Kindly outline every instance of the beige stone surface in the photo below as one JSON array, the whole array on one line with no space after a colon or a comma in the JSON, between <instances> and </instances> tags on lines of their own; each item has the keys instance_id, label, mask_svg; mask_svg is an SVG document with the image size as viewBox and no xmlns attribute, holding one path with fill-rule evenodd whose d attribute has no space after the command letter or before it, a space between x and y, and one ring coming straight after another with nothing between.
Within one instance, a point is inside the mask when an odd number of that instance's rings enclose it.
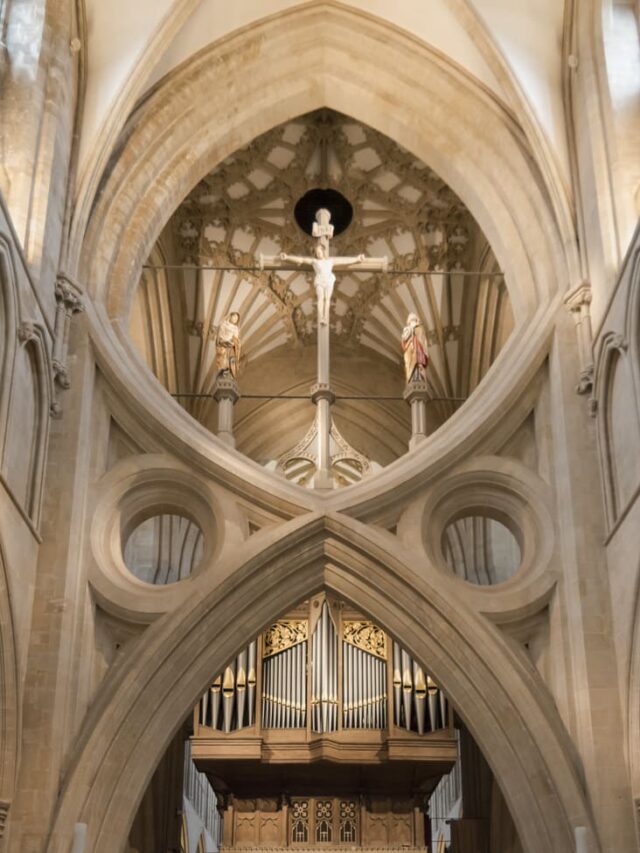
<instances>
[{"instance_id":1,"label":"beige stone surface","mask_svg":"<svg viewBox=\"0 0 640 853\"><path fill-rule=\"evenodd\" d=\"M0 850L17 853L68 853L86 824L86 853L117 853L127 848L131 824L171 744L214 673L280 613L323 588L355 604L400 641L440 682L491 766L525 852L630 853L638 848L640 787L640 468L640 245L630 201L637 191L633 76L637 23L624 3L606 20L601 0L565 4L560 68L547 75L542 58L527 82L496 47L514 37L513 22L496 23L496 3L481 20L469 3L452 2L449 13L478 43L462 65L427 41L405 8L402 29L354 4L311 2L273 12L192 51L188 32L147 95L134 103L155 62L147 56L105 120L106 133L80 180L76 180L87 73L95 94L104 83L99 66L88 61L83 2L1 3L0 293ZM195 185L229 156L278 125L319 108L335 110L382 134L432 169L453 189L478 223L504 273L515 327L491 366L470 355L478 385L466 403L408 453L409 411L350 409L336 422L349 442L386 466L346 488L317 492L299 486L260 464L295 444L306 429L303 403L290 417L259 415L259 406L241 398L234 412L236 449L213 434L214 408L198 421L171 397L159 369L153 377L130 334L130 314L144 261L157 256L167 220ZM164 586L142 583L124 565L121 540L139 520L161 512L183 513L203 530L203 558L188 579ZM502 585L479 587L452 575L441 544L449 521L479 512L505 519L522 549L521 567ZM381 371L370 353L336 347L341 383L393 393L393 366ZM561 165L527 96L536 82L564 111L569 163ZM296 387L313 379L313 348L301 356L273 349L263 366ZM182 2L154 44L167 48L192 7ZM257 360L247 367L245 389L259 390L264 381ZM505 828L504 853L515 840Z\"/></svg>"}]
</instances>

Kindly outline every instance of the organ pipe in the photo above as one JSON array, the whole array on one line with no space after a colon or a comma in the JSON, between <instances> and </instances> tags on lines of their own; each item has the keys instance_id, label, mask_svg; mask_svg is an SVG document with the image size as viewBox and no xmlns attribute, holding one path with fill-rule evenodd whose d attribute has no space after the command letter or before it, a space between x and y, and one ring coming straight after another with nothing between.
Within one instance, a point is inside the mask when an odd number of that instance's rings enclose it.
<instances>
[{"instance_id":1,"label":"organ pipe","mask_svg":"<svg viewBox=\"0 0 640 853\"><path fill-rule=\"evenodd\" d=\"M433 678L398 643L392 643L376 625L362 620L340 621L340 642L330 606L325 598L310 638L307 620L286 620L274 624L264 636L261 656L255 640L242 650L216 678L200 701L197 713L198 724L228 733L256 724L256 701L262 702L258 720L264 729L293 729L306 727L309 712L312 731L319 734L339 729L387 729L387 695L388 671L391 678L393 719L394 726L422 735L448 727L448 707L445 695ZM262 671L261 690L258 696L257 666ZM307 681L308 663L311 670Z\"/></svg>"},{"instance_id":2,"label":"organ pipe","mask_svg":"<svg viewBox=\"0 0 640 853\"><path fill-rule=\"evenodd\" d=\"M221 693L222 679L219 675L214 681L211 690L212 723L211 723L212 727L216 729L219 728L219 722L221 698Z\"/></svg>"},{"instance_id":3,"label":"organ pipe","mask_svg":"<svg viewBox=\"0 0 640 853\"><path fill-rule=\"evenodd\" d=\"M304 641L264 658L263 663L262 698L262 727L267 728L297 728L306 725L306 669L307 643Z\"/></svg>"},{"instance_id":4,"label":"organ pipe","mask_svg":"<svg viewBox=\"0 0 640 853\"><path fill-rule=\"evenodd\" d=\"M222 681L223 726L223 731L226 733L230 732L232 727L235 689L235 661L225 669Z\"/></svg>"},{"instance_id":5,"label":"organ pipe","mask_svg":"<svg viewBox=\"0 0 640 853\"><path fill-rule=\"evenodd\" d=\"M326 599L322 605L321 612L312 637L312 683L313 687L312 704L312 729L317 732L325 732L337 730L337 701L338 687L337 683L338 661L338 648L336 631Z\"/></svg>"},{"instance_id":6,"label":"organ pipe","mask_svg":"<svg viewBox=\"0 0 640 853\"><path fill-rule=\"evenodd\" d=\"M419 734L446 728L448 723L447 716L447 701L445 695L431 676L398 645L394 643L393 657L394 663L393 675L394 693L394 722L408 731L415 731Z\"/></svg>"},{"instance_id":7,"label":"organ pipe","mask_svg":"<svg viewBox=\"0 0 640 853\"><path fill-rule=\"evenodd\" d=\"M257 680L256 673L256 666L257 644L255 640L248 646L248 663L247 686L248 708L248 725L252 726L254 723L256 692L256 684Z\"/></svg>"}]
</instances>

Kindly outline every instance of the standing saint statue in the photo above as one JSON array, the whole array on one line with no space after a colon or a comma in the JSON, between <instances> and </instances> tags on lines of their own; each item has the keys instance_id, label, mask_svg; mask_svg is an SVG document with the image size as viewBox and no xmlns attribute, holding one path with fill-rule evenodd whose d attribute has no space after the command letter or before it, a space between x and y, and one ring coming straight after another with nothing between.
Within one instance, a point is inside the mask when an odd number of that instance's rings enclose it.
<instances>
[{"instance_id":1,"label":"standing saint statue","mask_svg":"<svg viewBox=\"0 0 640 853\"><path fill-rule=\"evenodd\" d=\"M236 381L240 359L241 349L239 326L240 316L238 312L231 312L221 322L217 332L215 360L216 376L231 375Z\"/></svg>"},{"instance_id":2,"label":"standing saint statue","mask_svg":"<svg viewBox=\"0 0 640 853\"><path fill-rule=\"evenodd\" d=\"M427 341L425 330L418 316L414 313L410 313L407 318L406 324L402 332L401 343L404 359L406 383L417 381L426 382L426 369L428 364Z\"/></svg>"}]
</instances>

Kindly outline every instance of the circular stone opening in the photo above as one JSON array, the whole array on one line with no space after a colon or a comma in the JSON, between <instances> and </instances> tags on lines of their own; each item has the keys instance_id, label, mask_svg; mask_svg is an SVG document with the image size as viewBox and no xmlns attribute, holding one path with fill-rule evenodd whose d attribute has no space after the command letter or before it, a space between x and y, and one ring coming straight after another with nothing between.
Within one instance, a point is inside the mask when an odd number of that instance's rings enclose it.
<instances>
[{"instance_id":1,"label":"circular stone opening","mask_svg":"<svg viewBox=\"0 0 640 853\"><path fill-rule=\"evenodd\" d=\"M442 544L444 556L448 565L457 576L475 585L494 585L505 581L516 573L521 564L522 554L520 545L513 532L501 521L490 516L477 514L460 517L448 524L444 530Z\"/></svg>"},{"instance_id":2,"label":"circular stone opening","mask_svg":"<svg viewBox=\"0 0 640 853\"><path fill-rule=\"evenodd\" d=\"M297 223L302 230L309 235L313 234L312 229L316 214L319 209L326 208L331 214L331 223L334 227L334 236L340 235L350 224L353 217L353 206L343 194L334 189L327 189L315 188L306 192L296 203L294 209L294 216Z\"/></svg>"},{"instance_id":3,"label":"circular stone opening","mask_svg":"<svg viewBox=\"0 0 640 853\"><path fill-rule=\"evenodd\" d=\"M177 582L189 576L194 570L202 558L204 537L201 529L193 520L181 515L165 513L152 516L136 525L123 543L123 557L125 564L131 573L140 580L150 584L163 585Z\"/></svg>"}]
</instances>

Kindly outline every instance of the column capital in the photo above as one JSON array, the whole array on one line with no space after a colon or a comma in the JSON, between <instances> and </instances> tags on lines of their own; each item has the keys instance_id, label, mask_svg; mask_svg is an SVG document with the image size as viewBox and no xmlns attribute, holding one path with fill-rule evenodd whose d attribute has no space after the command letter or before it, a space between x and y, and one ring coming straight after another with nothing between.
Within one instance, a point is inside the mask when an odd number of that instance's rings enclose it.
<instances>
[{"instance_id":1,"label":"column capital","mask_svg":"<svg viewBox=\"0 0 640 853\"><path fill-rule=\"evenodd\" d=\"M310 390L312 403L316 404L320 400L328 400L331 405L335 402L335 394L332 390L329 384L323 383L315 383Z\"/></svg>"},{"instance_id":2,"label":"column capital","mask_svg":"<svg viewBox=\"0 0 640 853\"><path fill-rule=\"evenodd\" d=\"M79 312L84 310L82 295L83 291L80 285L72 279L65 273L58 273L55 284L55 295L58 303L64 305L65 309L73 313Z\"/></svg>"},{"instance_id":3,"label":"column capital","mask_svg":"<svg viewBox=\"0 0 640 853\"><path fill-rule=\"evenodd\" d=\"M236 379L231 375L220 374L216 379L213 388L212 394L215 400L218 401L225 399L231 400L235 404L241 395L239 389Z\"/></svg>"},{"instance_id":4,"label":"column capital","mask_svg":"<svg viewBox=\"0 0 640 853\"><path fill-rule=\"evenodd\" d=\"M426 402L429 398L428 384L424 381L419 380L417 381L412 381L407 384L403 393L403 397L406 402L410 404L415 400L421 400Z\"/></svg>"},{"instance_id":5,"label":"column capital","mask_svg":"<svg viewBox=\"0 0 640 853\"><path fill-rule=\"evenodd\" d=\"M564 299L564 303L569 311L574 315L574 319L579 319L575 315L582 315L590 313L590 306L592 299L592 290L590 285L587 281L583 282L567 294Z\"/></svg>"}]
</instances>

